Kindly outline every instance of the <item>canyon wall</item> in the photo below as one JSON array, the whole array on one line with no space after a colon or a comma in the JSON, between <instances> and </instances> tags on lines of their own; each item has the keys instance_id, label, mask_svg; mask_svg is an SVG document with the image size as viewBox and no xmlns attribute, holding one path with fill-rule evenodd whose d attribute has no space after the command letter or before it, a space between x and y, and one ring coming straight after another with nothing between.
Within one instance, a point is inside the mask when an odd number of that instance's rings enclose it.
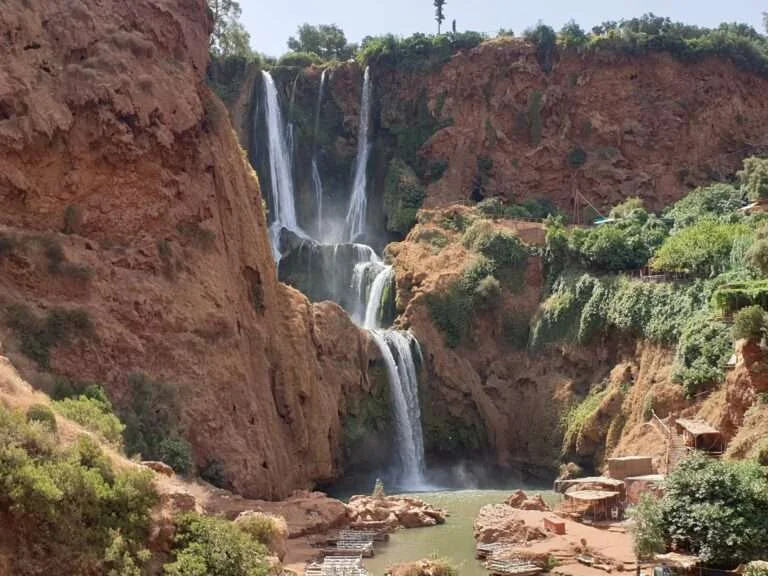
<instances>
[{"instance_id":1,"label":"canyon wall","mask_svg":"<svg viewBox=\"0 0 768 576\"><path fill-rule=\"evenodd\" d=\"M394 68L376 62L370 67L374 93L372 151L368 169L371 241L380 246L405 236L413 222L416 207L434 208L498 195L512 202L546 198L562 209L575 221L585 221L629 196L639 196L655 211L684 196L691 188L716 180L731 179L745 157L767 151L768 106L760 96L768 89L768 78L739 69L731 60L714 56L687 62L662 51L631 56L617 51L579 52L575 50L557 50L551 71L542 71L534 46L515 38L499 38L457 53L445 63L413 62ZM297 205L306 219L312 216L311 158L315 156L331 206L343 211L352 188L351 169L355 156L363 69L356 63L332 63L327 69L324 97L317 109L321 69L279 67L271 69L294 129ZM240 97L233 107L244 145L248 146L258 173L265 177L263 130L259 130L259 114L249 120L242 103L250 93L257 113L260 82L251 71L240 75L234 88ZM414 186L393 186L393 182L411 176Z\"/></svg>"},{"instance_id":2,"label":"canyon wall","mask_svg":"<svg viewBox=\"0 0 768 576\"><path fill-rule=\"evenodd\" d=\"M654 406L658 414L698 413L703 403L685 400L679 386L671 383L672 352L609 333L590 346L552 346L533 351L515 344L514 324L527 326L545 291L541 261L532 257L519 287L505 285L502 310L478 315L472 324L468 341L456 349L447 345L425 301L459 277L470 255L450 230L441 229L447 245L434 243L434 227L415 216L418 208L434 209L442 219L445 207L499 196L510 202L545 200L562 209L573 222L584 222L630 196L640 196L651 210L661 210L699 185L732 179L743 158L767 151L768 108L759 95L768 89L768 79L739 69L726 57L684 61L661 51L632 56L616 52L557 51L551 70L543 71L533 46L518 39L500 38L458 53L445 63L413 63L393 68L376 62L370 67L374 93L372 151L368 172L370 243L379 248L395 240L386 250L397 272L398 325L412 329L426 353L422 400L426 446L434 462L479 458L506 467L549 472L562 457L598 469L607 455L653 450L660 442L646 424L648 397L659 396ZM323 99L318 99L322 69L272 68L294 134L294 173L299 213L305 227L313 230L312 158L317 160L330 210L342 219L352 187L363 69L356 63L330 64ZM259 77L251 69L244 75L233 113L254 165L262 176L267 172ZM570 408L601 386L608 386L604 403L570 446L563 445L562 421ZM542 229L516 230L530 244L542 244ZM627 392L625 378L638 384ZM243 107L250 93L251 109Z\"/></svg>"},{"instance_id":3,"label":"canyon wall","mask_svg":"<svg viewBox=\"0 0 768 576\"><path fill-rule=\"evenodd\" d=\"M313 304L295 290L279 283L271 256L258 180L247 162L222 104L204 84L211 22L205 0L30 0L6 5L0 17L0 126L0 312L5 321L16 311L16 322L0 321L0 340L27 378L46 389L53 375L103 383L118 407L129 396L128 375L137 371L169 384L178 398L182 429L193 446L197 466L220 465L225 484L247 496L281 498L293 490L338 477L343 462L341 414L367 387L368 341L335 303ZM88 330L68 331L56 320L77 317L77 325ZM38 324L47 317L46 331Z\"/></svg>"}]
</instances>

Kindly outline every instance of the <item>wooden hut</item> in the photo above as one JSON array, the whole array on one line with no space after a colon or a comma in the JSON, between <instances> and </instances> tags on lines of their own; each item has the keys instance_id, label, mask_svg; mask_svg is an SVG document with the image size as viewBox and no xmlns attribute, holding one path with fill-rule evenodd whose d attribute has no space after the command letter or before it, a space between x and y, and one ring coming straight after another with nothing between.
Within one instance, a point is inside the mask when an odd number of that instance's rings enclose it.
<instances>
[{"instance_id":1,"label":"wooden hut","mask_svg":"<svg viewBox=\"0 0 768 576\"><path fill-rule=\"evenodd\" d=\"M623 493L624 489L624 481L619 479L602 476L597 477L585 477L579 478L559 479L555 481L554 490L559 493L565 493L572 490L596 490L617 491Z\"/></svg>"},{"instance_id":2,"label":"wooden hut","mask_svg":"<svg viewBox=\"0 0 768 576\"><path fill-rule=\"evenodd\" d=\"M577 515L584 519L597 522L601 521L620 520L623 515L623 504L620 492L603 490L575 490L567 492L564 496L563 511L567 513Z\"/></svg>"},{"instance_id":3,"label":"wooden hut","mask_svg":"<svg viewBox=\"0 0 768 576\"><path fill-rule=\"evenodd\" d=\"M634 476L625 478L626 492L626 500L628 505L636 505L640 500L643 494L651 494L658 498L663 496L665 475L651 474L650 475Z\"/></svg>"},{"instance_id":4,"label":"wooden hut","mask_svg":"<svg viewBox=\"0 0 768 576\"><path fill-rule=\"evenodd\" d=\"M685 446L690 449L718 455L724 451L724 441L721 433L707 422L700 420L678 419L676 422L676 429L677 433L683 436Z\"/></svg>"},{"instance_id":5,"label":"wooden hut","mask_svg":"<svg viewBox=\"0 0 768 576\"><path fill-rule=\"evenodd\" d=\"M629 477L650 475L654 473L652 458L649 456L627 456L612 458L607 459L609 476L614 479L623 480Z\"/></svg>"}]
</instances>

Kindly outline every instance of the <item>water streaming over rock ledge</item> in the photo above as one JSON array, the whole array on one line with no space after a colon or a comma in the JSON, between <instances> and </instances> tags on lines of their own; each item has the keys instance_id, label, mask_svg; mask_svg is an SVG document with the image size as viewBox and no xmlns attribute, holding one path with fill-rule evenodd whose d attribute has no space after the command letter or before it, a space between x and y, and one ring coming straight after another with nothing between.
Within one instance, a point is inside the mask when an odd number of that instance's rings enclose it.
<instances>
[{"instance_id":1,"label":"water streaming over rock ledge","mask_svg":"<svg viewBox=\"0 0 768 576\"><path fill-rule=\"evenodd\" d=\"M360 121L358 133L357 154L352 195L346 219L347 231L347 237L349 241L356 241L365 231L367 204L367 166L370 153L369 130L371 98L371 90L370 71L367 66L364 73L361 102Z\"/></svg>"},{"instance_id":2,"label":"water streaming over rock ledge","mask_svg":"<svg viewBox=\"0 0 768 576\"><path fill-rule=\"evenodd\" d=\"M299 286L314 300L330 299L342 305L358 325L369 330L382 355L392 401L398 467L396 483L404 489L417 489L424 486L425 460L419 401L418 372L416 358L421 354L419 345L412 333L386 328L391 321L387 316L387 302L392 300L395 278L394 269L388 265L367 245L354 243L357 238L366 238L367 184L366 170L370 151L369 130L371 103L371 86L370 71L366 68L363 79L360 120L354 178L346 219L346 235L348 242L344 244L325 244L308 236L297 224L290 151L285 136L286 129L280 111L277 90L269 72L263 72L266 124L268 132L269 165L272 184L270 194L274 221L271 226L273 249L282 279ZM309 228L317 231L318 238L322 235L325 222L322 198L324 191L314 152L311 159L315 225ZM325 81L325 71L320 80L313 138L316 138Z\"/></svg>"},{"instance_id":3,"label":"water streaming over rock ledge","mask_svg":"<svg viewBox=\"0 0 768 576\"><path fill-rule=\"evenodd\" d=\"M262 71L262 75L264 90L264 105L266 119L271 187L270 193L272 222L270 226L270 232L273 254L278 262L281 256L280 239L282 229L286 229L302 237L306 236L297 223L290 151L286 141L284 124L276 87L271 75L267 71Z\"/></svg>"}]
</instances>

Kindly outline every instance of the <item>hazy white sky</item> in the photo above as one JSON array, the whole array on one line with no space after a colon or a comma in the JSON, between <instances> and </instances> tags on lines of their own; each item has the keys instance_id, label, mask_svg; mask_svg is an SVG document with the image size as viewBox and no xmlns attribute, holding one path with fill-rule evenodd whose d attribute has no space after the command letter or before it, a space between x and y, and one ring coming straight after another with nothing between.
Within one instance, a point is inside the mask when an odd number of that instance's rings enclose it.
<instances>
[{"instance_id":1,"label":"hazy white sky","mask_svg":"<svg viewBox=\"0 0 768 576\"><path fill-rule=\"evenodd\" d=\"M759 29L762 25L761 11L768 10L768 4L754 0L631 0L623 2L612 0L583 0L579 2L559 0L549 0L516 2L511 0L447 0L445 11L448 28L452 19L457 19L457 29L495 33L499 28L512 29L517 33L541 20L557 29L564 23L573 18L586 30L603 21L639 16L647 12L702 26L714 26L724 21L746 22ZM276 56L287 51L286 41L302 23L340 25L351 42L359 42L364 36L388 33L407 35L417 32L435 33L432 0L240 0L243 11L243 23L252 36L251 45L256 51Z\"/></svg>"}]
</instances>

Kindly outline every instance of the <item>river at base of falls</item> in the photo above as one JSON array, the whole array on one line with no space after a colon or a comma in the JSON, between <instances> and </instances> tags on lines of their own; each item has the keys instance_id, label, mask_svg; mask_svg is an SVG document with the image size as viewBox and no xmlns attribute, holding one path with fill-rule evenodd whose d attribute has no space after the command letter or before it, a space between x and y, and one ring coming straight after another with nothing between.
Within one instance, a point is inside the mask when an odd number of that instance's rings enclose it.
<instances>
[{"instance_id":1,"label":"river at base of falls","mask_svg":"<svg viewBox=\"0 0 768 576\"><path fill-rule=\"evenodd\" d=\"M430 504L446 509L450 513L445 524L426 528L400 529L391 535L389 542L377 543L374 558L364 559L364 566L372 576L383 576L388 568L394 564L432 558L436 557L447 561L458 569L460 576L488 576L488 572L479 561L475 559L475 541L473 535L473 523L482 506L489 504L500 504L520 485L504 490L464 490L412 493L407 495L423 499ZM551 505L558 501L555 493L550 490L527 490L530 495L538 493Z\"/></svg>"}]
</instances>

